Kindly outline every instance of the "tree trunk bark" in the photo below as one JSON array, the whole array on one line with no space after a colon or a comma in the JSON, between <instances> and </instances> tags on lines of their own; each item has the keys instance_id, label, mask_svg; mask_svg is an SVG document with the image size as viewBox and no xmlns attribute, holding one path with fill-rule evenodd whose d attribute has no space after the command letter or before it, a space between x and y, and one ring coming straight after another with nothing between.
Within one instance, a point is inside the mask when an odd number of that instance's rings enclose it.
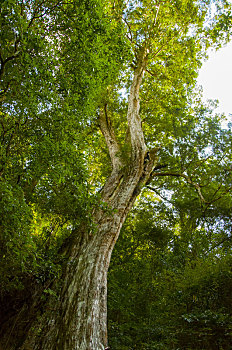
<instances>
[{"instance_id":1,"label":"tree trunk bark","mask_svg":"<svg viewBox=\"0 0 232 350\"><path fill-rule=\"evenodd\" d=\"M111 204L108 210L100 210L94 214L95 222L97 228L96 232L90 233L84 229L76 235L71 244L68 251L69 256L63 276L61 292L55 303L55 308L42 318L38 324L33 325L32 329L20 350L72 350L76 349L81 350L103 350L107 348L107 274L112 251L119 234L122 225L138 194L139 184L144 174L142 164L140 170L133 167L130 174L121 174L117 176L114 174L110 177L103 191L103 195ZM52 308L54 303L54 297L52 296L47 308Z\"/></svg>"},{"instance_id":2,"label":"tree trunk bark","mask_svg":"<svg viewBox=\"0 0 232 350\"><path fill-rule=\"evenodd\" d=\"M21 349L27 350L31 349L40 350L69 350L73 349L88 350L100 350L105 349L107 345L106 320L106 312L107 273L112 247L112 237L104 237L101 227L95 234L90 235L86 232L79 233L69 249L69 256L63 276L61 292L55 304L55 308L41 319L40 324L36 325L40 330L39 334L33 334L35 326L29 335ZM52 302L54 305L54 299L52 295L47 307L52 308ZM104 221L101 225L104 226Z\"/></svg>"}]
</instances>

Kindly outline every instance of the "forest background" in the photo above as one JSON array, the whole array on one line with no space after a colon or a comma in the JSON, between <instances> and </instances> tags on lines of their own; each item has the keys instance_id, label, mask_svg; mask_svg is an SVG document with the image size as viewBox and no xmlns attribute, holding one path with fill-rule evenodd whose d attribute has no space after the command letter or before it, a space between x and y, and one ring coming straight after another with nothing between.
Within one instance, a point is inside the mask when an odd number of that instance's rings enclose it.
<instances>
[{"instance_id":1,"label":"forest background","mask_svg":"<svg viewBox=\"0 0 232 350\"><path fill-rule=\"evenodd\" d=\"M197 87L197 75L210 47L218 49L230 40L232 24L231 4L226 1L80 1L19 1L1 1L0 111L0 246L1 306L0 317L2 328L0 339L5 349L19 349L23 342L25 331L38 315L49 297L55 303L59 296L54 284L62 278L67 261L66 250L73 233L86 225L91 234L98 235L93 215L99 208L110 217L114 217L114 210L102 200L101 195L105 181L109 177L114 159L106 146L107 137L103 122L108 123L108 130L114 130L120 145L120 158L126 165L131 146L127 144L128 132L125 117L133 75L138 66L140 50L146 46L149 58L140 91L140 117L146 143L150 150L144 157L144 168L154 152L156 161L149 177L140 186L134 206L128 215L113 253L108 276L108 321L109 345L113 350L146 349L174 350L181 349L229 349L232 341L232 316L231 193L232 145L231 124L222 124L226 116L213 113L217 102L203 102L201 89ZM31 312L32 301L36 298L36 306ZM116 164L119 157L115 154Z\"/></svg>"}]
</instances>

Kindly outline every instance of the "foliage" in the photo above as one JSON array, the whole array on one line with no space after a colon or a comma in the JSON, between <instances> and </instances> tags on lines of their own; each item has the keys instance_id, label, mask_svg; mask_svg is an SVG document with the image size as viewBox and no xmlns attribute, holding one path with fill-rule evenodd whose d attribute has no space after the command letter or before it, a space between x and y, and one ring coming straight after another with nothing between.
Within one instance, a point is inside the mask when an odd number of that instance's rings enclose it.
<instances>
[{"instance_id":1,"label":"foliage","mask_svg":"<svg viewBox=\"0 0 232 350\"><path fill-rule=\"evenodd\" d=\"M232 337L231 292L232 277L231 272L231 219L229 226L227 222L227 214L220 216L221 225L217 225L219 219L217 215L213 216L211 210L204 212L195 210L194 205L189 207L189 202L186 197L182 198L182 207L171 206L170 202L162 203L157 196L151 205L151 194L145 192L142 204L137 204L127 221L114 251L109 276L109 331L111 346L115 349L205 349L229 349ZM189 189L185 187L181 194L188 193ZM221 203L215 209L214 214L220 209ZM223 199L225 207L227 199Z\"/></svg>"},{"instance_id":2,"label":"foliage","mask_svg":"<svg viewBox=\"0 0 232 350\"><path fill-rule=\"evenodd\" d=\"M127 47L123 40L122 29L104 9L104 3L96 1L35 1L3 1L1 8L1 82L0 98L1 102L0 144L1 240L1 275L2 291L19 286L22 275L35 275L42 279L50 277L49 269L53 275L57 273L55 256L64 238L83 221L91 224L90 212L97 201L88 183L89 176L86 166L88 155L86 133L90 123L95 120L95 111L102 93L106 87L115 77L123 62L124 56L127 56Z\"/></svg>"}]
</instances>

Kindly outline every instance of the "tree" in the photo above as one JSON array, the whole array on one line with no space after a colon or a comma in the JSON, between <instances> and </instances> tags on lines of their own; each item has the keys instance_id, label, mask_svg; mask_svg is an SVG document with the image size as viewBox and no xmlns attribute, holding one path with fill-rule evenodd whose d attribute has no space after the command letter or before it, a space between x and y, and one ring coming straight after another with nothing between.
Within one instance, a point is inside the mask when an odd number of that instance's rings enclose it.
<instances>
[{"instance_id":1,"label":"tree","mask_svg":"<svg viewBox=\"0 0 232 350\"><path fill-rule=\"evenodd\" d=\"M2 125L2 134L5 144L3 149L2 176L13 196L18 189L21 200L34 218L41 218L40 222L50 238L52 230L47 227L58 223L62 243L56 243L56 256L62 256L61 263L62 269L58 278L48 278L40 293L32 296L33 302L29 311L21 308L18 314L13 316L16 324L20 312L32 315L21 330L20 337L15 339L15 326L2 337L3 346L13 349L103 349L107 348L106 311L107 275L111 254L123 224L136 199L146 184L153 188L155 180L169 176L186 181L198 194L203 204L210 205L214 199L228 193L228 171L222 179L219 174L215 173L211 191L206 199L200 185L200 167L216 167L217 158L207 157L207 147L214 147L207 126L212 125L216 138L217 118L210 124L209 118L202 126L200 116L206 112L193 92L197 69L206 47L217 44L218 38L225 40L231 27L230 5L226 2L216 2L217 11L213 20L208 16L210 7L207 2L183 1L136 1L128 2L116 1L102 4L98 1L71 2L53 1L19 1L5 4L1 13L3 22L11 36L3 36L5 50L1 55L1 73L4 80L1 92L4 117ZM88 141L94 149L95 154L83 138L87 125L93 134ZM29 104L26 96L27 90L32 91L32 100ZM229 158L224 152L223 164L228 168ZM107 154L102 161L102 169L97 163L104 152ZM197 131L196 136L207 135L201 142L193 135ZM26 219L30 227L31 221L29 213ZM44 67L45 62L50 69L49 73ZM89 183L93 188L92 197L90 193ZM42 91L39 86L42 80L44 85ZM99 136L97 126L101 131L103 138ZM194 149L193 158L188 153ZM215 189L216 185L220 179L220 187ZM143 101L140 109L140 95ZM118 93L123 88L123 95Z\"/></svg>"}]
</instances>

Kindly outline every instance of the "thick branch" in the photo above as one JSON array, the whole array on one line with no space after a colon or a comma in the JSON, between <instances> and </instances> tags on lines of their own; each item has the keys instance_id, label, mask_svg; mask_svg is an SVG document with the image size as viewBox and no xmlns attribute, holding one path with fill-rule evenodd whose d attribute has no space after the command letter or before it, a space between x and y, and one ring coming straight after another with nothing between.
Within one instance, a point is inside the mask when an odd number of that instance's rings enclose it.
<instances>
[{"instance_id":1,"label":"thick branch","mask_svg":"<svg viewBox=\"0 0 232 350\"><path fill-rule=\"evenodd\" d=\"M208 203L205 199L201 191L201 186L198 184L192 181L186 174L180 173L169 172L163 173L157 172L153 172L152 175L152 177L159 176L170 176L181 177L185 179L187 183L188 183L193 186L196 190L202 202L203 203L207 204Z\"/></svg>"},{"instance_id":2,"label":"thick branch","mask_svg":"<svg viewBox=\"0 0 232 350\"><path fill-rule=\"evenodd\" d=\"M232 187L230 187L228 188L217 197L215 199L216 194L218 193L222 186L222 184L220 184L216 191L214 193L211 199L207 201L203 195L202 192L201 188L203 187L205 187L200 184L194 182L190 177L185 174L182 173L168 172L163 173L159 172L155 172L153 171L151 175L151 179L152 178L156 176L168 176L181 177L185 179L187 183L194 187L200 198L201 202L205 204L206 205L205 210L213 203L219 200L230 191ZM154 190L152 187L148 186L151 181L149 181L148 183L147 181L146 187L152 190Z\"/></svg>"},{"instance_id":3,"label":"thick branch","mask_svg":"<svg viewBox=\"0 0 232 350\"><path fill-rule=\"evenodd\" d=\"M105 139L108 149L112 164L113 170L118 170L122 167L122 163L120 155L120 150L119 145L116 139L112 125L107 111L107 104L105 104L104 108L101 109L99 118L100 126L101 131Z\"/></svg>"},{"instance_id":4,"label":"thick branch","mask_svg":"<svg viewBox=\"0 0 232 350\"><path fill-rule=\"evenodd\" d=\"M141 119L139 113L140 106L139 99L139 92L142 81L143 76L146 68L148 51L145 47L141 47L138 54L137 65L135 69L129 97L128 102L128 108L127 117L131 143L132 150L132 154L136 157L138 150L142 151L144 155L146 151L146 147L141 123Z\"/></svg>"}]
</instances>

